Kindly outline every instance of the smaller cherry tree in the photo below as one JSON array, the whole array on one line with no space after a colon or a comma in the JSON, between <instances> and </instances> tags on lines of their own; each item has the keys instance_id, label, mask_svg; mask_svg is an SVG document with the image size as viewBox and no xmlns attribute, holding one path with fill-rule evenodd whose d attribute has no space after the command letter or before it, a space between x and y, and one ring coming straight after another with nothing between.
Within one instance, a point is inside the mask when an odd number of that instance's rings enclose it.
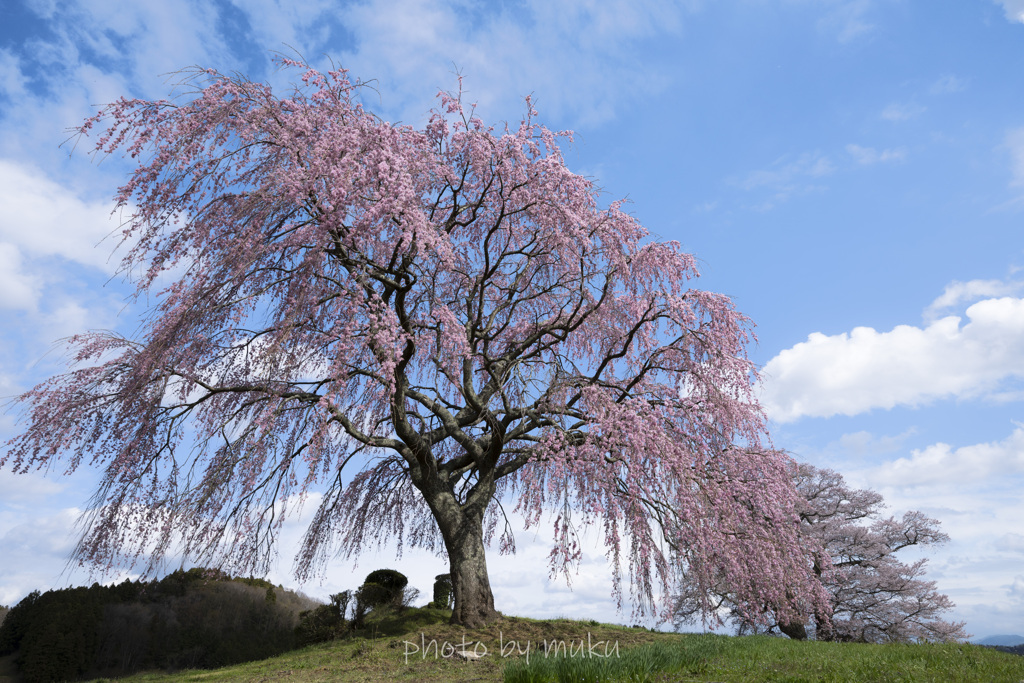
<instances>
[{"instance_id":1,"label":"smaller cherry tree","mask_svg":"<svg viewBox=\"0 0 1024 683\"><path fill-rule=\"evenodd\" d=\"M675 597L674 620L676 626L696 620L701 601L711 596L718 609L727 612L740 633L777 631L797 640L807 639L809 628L816 639L864 642L949 641L967 639L963 622L953 623L939 617L954 606L949 597L937 591L935 582L923 580L926 558L907 564L894 557L898 551L913 546L928 546L944 543L949 537L939 531L939 522L913 510L900 517L880 518L883 496L871 490L849 488L840 473L799 463L794 470L794 480L802 500L801 525L809 566L831 598L831 615L811 610L800 619L776 615L771 605L764 605L765 618L756 623L740 613L730 591L723 582L704 592L695 582L683 580L681 592Z\"/></svg>"}]
</instances>

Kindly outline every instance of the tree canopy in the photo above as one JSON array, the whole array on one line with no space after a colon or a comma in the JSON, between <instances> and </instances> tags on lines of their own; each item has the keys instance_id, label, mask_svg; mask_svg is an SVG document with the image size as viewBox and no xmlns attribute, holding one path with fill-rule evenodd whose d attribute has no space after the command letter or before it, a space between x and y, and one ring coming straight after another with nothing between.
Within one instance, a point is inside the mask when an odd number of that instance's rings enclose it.
<instances>
[{"instance_id":1,"label":"tree canopy","mask_svg":"<svg viewBox=\"0 0 1024 683\"><path fill-rule=\"evenodd\" d=\"M305 579L340 552L344 557L389 540L446 554L451 564L455 623L484 624L496 617L483 548L497 534L500 552L515 551L505 501L532 526L549 512L555 520L551 572L570 572L582 555L577 529L599 525L615 575L613 589L621 601L620 562L628 562L629 584L639 610L654 609L683 562L699 580L728 580L740 605L772 603L797 610L824 599L802 554L788 456L769 448L763 414L752 394L757 372L745 353L752 327L726 296L689 286L698 275L695 259L675 242L656 242L617 200L602 209L594 182L567 169L558 144L573 137L538 125L529 98L519 126L487 127L456 94L442 93L424 129L384 122L361 105L358 86L344 70L320 71L283 59L302 74L293 91L280 98L269 85L199 69L189 72L183 101L120 99L82 124L82 137L99 127L98 154L125 153L138 163L116 200L128 213L122 269L136 284L135 301L154 295L136 339L97 330L71 337L73 368L21 395L28 426L9 443L0 463L22 472L66 458L69 471L87 462L104 473L77 556L102 567L139 559L151 565L175 546L201 561L261 575L283 520L304 501L316 507L294 568Z\"/></svg>"}]
</instances>

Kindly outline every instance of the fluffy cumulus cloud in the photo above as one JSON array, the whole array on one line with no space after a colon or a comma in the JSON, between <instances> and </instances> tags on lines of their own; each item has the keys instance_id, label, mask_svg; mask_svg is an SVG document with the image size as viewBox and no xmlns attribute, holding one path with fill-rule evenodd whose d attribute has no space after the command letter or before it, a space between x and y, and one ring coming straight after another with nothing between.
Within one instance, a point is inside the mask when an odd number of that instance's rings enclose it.
<instances>
[{"instance_id":1,"label":"fluffy cumulus cloud","mask_svg":"<svg viewBox=\"0 0 1024 683\"><path fill-rule=\"evenodd\" d=\"M925 310L924 316L926 320L931 321L937 318L943 312L964 303L978 300L984 298L1009 296L1017 293L1024 289L1024 282L997 280L998 279L983 280L977 279L965 282L954 281L945 287L943 294L936 298Z\"/></svg>"},{"instance_id":2,"label":"fluffy cumulus cloud","mask_svg":"<svg viewBox=\"0 0 1024 683\"><path fill-rule=\"evenodd\" d=\"M68 188L50 179L39 170L27 165L0 159L0 206L5 207L0 217L0 242L16 246L20 254L37 257L44 256L57 256L113 274L119 261L109 257L121 235L115 235L113 240L103 240L118 229L119 217L111 214L112 205L108 202L83 200ZM4 258L14 266L18 257L8 248L7 254L0 248L0 259Z\"/></svg>"},{"instance_id":3,"label":"fluffy cumulus cloud","mask_svg":"<svg viewBox=\"0 0 1024 683\"><path fill-rule=\"evenodd\" d=\"M864 431L846 435L828 445L823 453L836 457L828 465L841 471L853 486L879 491L888 507L886 514L900 515L906 510L918 510L940 521L942 530L951 537L947 544L920 551L915 557L928 557L927 578L938 582L939 591L949 595L956 605L952 618L965 619L976 636L1016 632L1020 611L1013 607L1015 576L1019 576L1024 537L1017 530L1024 515L1024 499L1019 495L1024 483L1024 425L1017 424L999 438L983 441L966 440L958 443L937 442L911 449L900 443L907 432L896 437L875 436Z\"/></svg>"},{"instance_id":4,"label":"fluffy cumulus cloud","mask_svg":"<svg viewBox=\"0 0 1024 683\"><path fill-rule=\"evenodd\" d=\"M805 341L779 353L765 365L762 401L770 416L778 422L787 422L808 416L856 415L876 408L891 408L898 405L916 406L938 398L988 395L994 397L1006 380L1024 377L1024 298L1004 297L978 301L966 309L966 324L957 316L943 317L922 328L903 324L883 333L868 327L855 327L851 332L834 335L811 333Z\"/></svg>"},{"instance_id":5,"label":"fluffy cumulus cloud","mask_svg":"<svg viewBox=\"0 0 1024 683\"><path fill-rule=\"evenodd\" d=\"M1000 441L968 445L957 448L945 443L937 443L922 449L914 449L909 456L890 461L877 468L872 475L872 479L890 486L924 486L953 483L964 485L987 480L996 475L1002 478L1016 477L1024 473L1024 427L1017 427L1009 437ZM1009 546L1022 540L1018 535L1016 539L1009 538L1005 541Z\"/></svg>"},{"instance_id":6,"label":"fluffy cumulus cloud","mask_svg":"<svg viewBox=\"0 0 1024 683\"><path fill-rule=\"evenodd\" d=\"M24 272L21 255L16 245L0 242L0 309L24 309L31 310L35 309L40 293L40 286L36 278Z\"/></svg>"}]
</instances>

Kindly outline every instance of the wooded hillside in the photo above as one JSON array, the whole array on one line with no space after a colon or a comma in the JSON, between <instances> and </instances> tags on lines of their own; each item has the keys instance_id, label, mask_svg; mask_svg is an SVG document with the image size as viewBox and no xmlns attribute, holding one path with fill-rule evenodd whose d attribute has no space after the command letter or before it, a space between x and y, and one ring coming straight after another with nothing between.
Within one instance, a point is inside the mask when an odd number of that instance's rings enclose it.
<instances>
[{"instance_id":1,"label":"wooded hillside","mask_svg":"<svg viewBox=\"0 0 1024 683\"><path fill-rule=\"evenodd\" d=\"M296 646L295 630L301 612L317 607L317 602L259 579L233 578L218 571L199 569L175 572L158 581L146 582L126 581L118 585L69 588L45 592L33 592L10 610L0 626L0 656L17 653L15 661L26 683L39 683L93 676L120 676L142 669L156 668L168 670L226 665L279 654Z\"/></svg>"}]
</instances>

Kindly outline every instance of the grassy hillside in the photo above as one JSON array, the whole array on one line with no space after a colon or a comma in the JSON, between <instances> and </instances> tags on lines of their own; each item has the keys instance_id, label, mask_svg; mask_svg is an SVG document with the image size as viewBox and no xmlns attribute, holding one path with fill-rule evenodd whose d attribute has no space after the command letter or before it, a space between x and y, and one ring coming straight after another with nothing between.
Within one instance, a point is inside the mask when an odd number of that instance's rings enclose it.
<instances>
[{"instance_id":1,"label":"grassy hillside","mask_svg":"<svg viewBox=\"0 0 1024 683\"><path fill-rule=\"evenodd\" d=\"M802 682L840 681L931 682L1024 682L1024 658L973 645L883 645L801 642L769 637L733 637L695 634L664 634L600 623L508 617L485 630L466 630L446 624L446 612L425 608L409 610L402 615L367 620L367 628L346 639L304 648L271 659L207 671L139 674L124 680L132 683L174 681L334 681L349 682L422 681L553 681L560 665L564 680L586 680L574 677L591 654L594 665L628 660L641 665L632 672L635 681ZM469 661L452 652L452 648L481 653L481 658ZM560 663L545 654L544 643L559 650ZM528 650L531 669L524 671Z\"/></svg>"}]
</instances>

